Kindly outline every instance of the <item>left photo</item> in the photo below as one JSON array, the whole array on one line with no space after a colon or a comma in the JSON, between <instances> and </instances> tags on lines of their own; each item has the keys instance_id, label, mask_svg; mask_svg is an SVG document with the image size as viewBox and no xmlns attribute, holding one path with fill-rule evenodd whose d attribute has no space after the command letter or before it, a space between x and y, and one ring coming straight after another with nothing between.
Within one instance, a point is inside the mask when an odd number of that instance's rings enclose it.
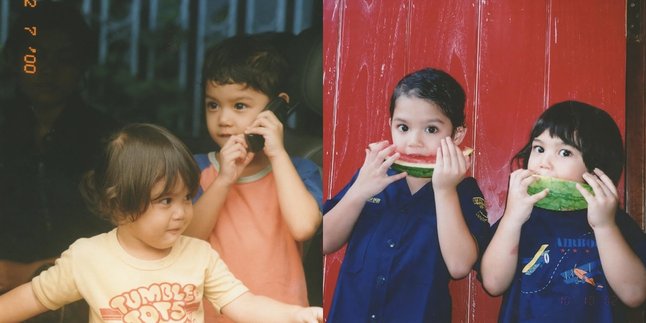
<instances>
[{"instance_id":1,"label":"left photo","mask_svg":"<svg viewBox=\"0 0 646 323\"><path fill-rule=\"evenodd\" d=\"M195 322L284 321L322 322L321 202L322 198L322 4L320 0L285 1L223 0L127 0L14 1L0 0L0 253L0 321L53 322L102 322L106 321Z\"/></svg>"}]
</instances>

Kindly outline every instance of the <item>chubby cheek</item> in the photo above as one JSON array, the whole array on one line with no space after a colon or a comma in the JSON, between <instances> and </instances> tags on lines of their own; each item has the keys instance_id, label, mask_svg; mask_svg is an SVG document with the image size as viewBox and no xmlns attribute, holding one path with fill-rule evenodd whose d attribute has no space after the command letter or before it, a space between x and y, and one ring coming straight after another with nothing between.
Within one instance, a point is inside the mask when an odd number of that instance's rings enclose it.
<instances>
[{"instance_id":1,"label":"chubby cheek","mask_svg":"<svg viewBox=\"0 0 646 323\"><path fill-rule=\"evenodd\" d=\"M566 169L561 170L558 175L556 176L567 180L574 181L584 183L585 181L582 176L587 170L585 166L579 165L570 165L570 167Z\"/></svg>"},{"instance_id":2,"label":"chubby cheek","mask_svg":"<svg viewBox=\"0 0 646 323\"><path fill-rule=\"evenodd\" d=\"M186 207L184 213L185 211L185 226L187 227L189 225L193 218L193 205L191 200Z\"/></svg>"}]
</instances>

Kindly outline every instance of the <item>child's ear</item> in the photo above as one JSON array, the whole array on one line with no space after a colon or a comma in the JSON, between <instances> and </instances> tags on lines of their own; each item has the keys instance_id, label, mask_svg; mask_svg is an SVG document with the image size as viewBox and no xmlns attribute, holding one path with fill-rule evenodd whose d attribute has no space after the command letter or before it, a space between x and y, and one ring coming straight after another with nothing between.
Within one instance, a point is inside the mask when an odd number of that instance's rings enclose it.
<instances>
[{"instance_id":1,"label":"child's ear","mask_svg":"<svg viewBox=\"0 0 646 323\"><path fill-rule=\"evenodd\" d=\"M388 120L388 124L391 129L392 127L392 118L389 118Z\"/></svg>"},{"instance_id":2,"label":"child's ear","mask_svg":"<svg viewBox=\"0 0 646 323\"><path fill-rule=\"evenodd\" d=\"M462 126L458 126L454 131L453 138L453 142L457 145L458 145L462 142L466 135L467 131L466 127Z\"/></svg>"},{"instance_id":3,"label":"child's ear","mask_svg":"<svg viewBox=\"0 0 646 323\"><path fill-rule=\"evenodd\" d=\"M278 98L279 97L285 100L285 102L289 103L289 95L287 93L283 92L282 92L278 94Z\"/></svg>"}]
</instances>

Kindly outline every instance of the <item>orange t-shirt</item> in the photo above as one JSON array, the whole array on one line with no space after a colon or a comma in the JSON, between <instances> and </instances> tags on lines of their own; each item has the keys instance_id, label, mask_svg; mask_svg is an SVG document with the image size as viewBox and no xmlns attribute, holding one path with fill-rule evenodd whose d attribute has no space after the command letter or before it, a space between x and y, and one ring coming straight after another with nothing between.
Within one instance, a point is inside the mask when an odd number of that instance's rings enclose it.
<instances>
[{"instance_id":1,"label":"orange t-shirt","mask_svg":"<svg viewBox=\"0 0 646 323\"><path fill-rule=\"evenodd\" d=\"M274 176L270 166L256 174L242 178L231 188L209 239L211 245L219 254L236 278L242 281L254 294L266 296L282 302L304 306L308 305L306 284L302 261L301 244L292 237L280 211ZM200 180L201 190L206 190L218 174L219 166L214 153L208 153L210 166L202 170ZM223 316L218 314L211 308L206 308L205 322L232 322Z\"/></svg>"}]
</instances>

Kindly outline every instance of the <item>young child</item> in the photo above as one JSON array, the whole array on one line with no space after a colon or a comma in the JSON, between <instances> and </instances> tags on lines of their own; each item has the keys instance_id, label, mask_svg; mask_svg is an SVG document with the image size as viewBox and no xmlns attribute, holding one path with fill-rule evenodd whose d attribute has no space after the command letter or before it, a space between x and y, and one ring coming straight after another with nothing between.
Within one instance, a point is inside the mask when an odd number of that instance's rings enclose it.
<instances>
[{"instance_id":1,"label":"young child","mask_svg":"<svg viewBox=\"0 0 646 323\"><path fill-rule=\"evenodd\" d=\"M553 105L541 115L531 131L529 141L514 158L522 168L511 172L506 206L503 217L494 225L495 234L483 257L481 271L485 289L493 295L504 294L499 320L505 322L626 322L624 304L633 307L640 306L646 297L646 236L626 213L618 208L618 194L615 185L619 181L624 161L623 145L619 129L610 116L601 109L576 101L568 101ZM537 179L534 175L541 175L589 184L594 192L589 192L578 183L577 188L588 203L587 209L572 211L550 211L533 205L551 193L546 189L533 195L527 193L528 186Z\"/></svg>"},{"instance_id":2,"label":"young child","mask_svg":"<svg viewBox=\"0 0 646 323\"><path fill-rule=\"evenodd\" d=\"M466 277L478 258L478 250L485 247L489 227L484 206L484 198L474 178L465 176L470 166L470 158L465 158L458 146L465 137L464 113L465 95L460 85L448 74L439 70L428 68L409 74L399 81L390 100L390 125L393 144L383 141L370 144L367 149L364 164L348 185L324 206L323 253L336 251L348 242L327 322L450 322L451 303L448 287L449 279ZM437 162L432 178L416 178L388 169L401 154L436 156Z\"/></svg>"},{"instance_id":3,"label":"young child","mask_svg":"<svg viewBox=\"0 0 646 323\"><path fill-rule=\"evenodd\" d=\"M256 294L263 295L291 304L306 306L308 302L301 252L302 242L312 237L320 225L321 215L319 204L322 199L320 173L315 163L302 159L289 157L283 144L283 124L272 111L262 111L271 100L289 99L285 91L287 63L277 50L259 37L245 36L224 40L207 54L203 70L206 120L209 133L214 142L220 147L219 151L195 156L201 170L200 187L195 204L195 220L186 232L190 235L208 240L236 276ZM245 134L258 134L264 138L264 147L258 152L251 152ZM207 322L214 322L207 311ZM220 316L217 321L230 321Z\"/></svg>"},{"instance_id":4,"label":"young child","mask_svg":"<svg viewBox=\"0 0 646 323\"><path fill-rule=\"evenodd\" d=\"M193 217L191 196L197 190L199 170L187 148L175 137L163 128L145 124L133 124L122 129L109 141L102 164L86 177L83 188L84 196L97 212L110 218L117 226L112 231L89 238L78 239L57 261L55 265L33 279L0 297L0 322L16 322L83 298L90 304L90 322L118 321L125 322L203 322L202 298L206 298L218 309L237 321L254 322L322 322L322 309L283 304L268 298L250 293L246 287L230 273L221 258L204 241L181 236Z\"/></svg>"}]
</instances>

